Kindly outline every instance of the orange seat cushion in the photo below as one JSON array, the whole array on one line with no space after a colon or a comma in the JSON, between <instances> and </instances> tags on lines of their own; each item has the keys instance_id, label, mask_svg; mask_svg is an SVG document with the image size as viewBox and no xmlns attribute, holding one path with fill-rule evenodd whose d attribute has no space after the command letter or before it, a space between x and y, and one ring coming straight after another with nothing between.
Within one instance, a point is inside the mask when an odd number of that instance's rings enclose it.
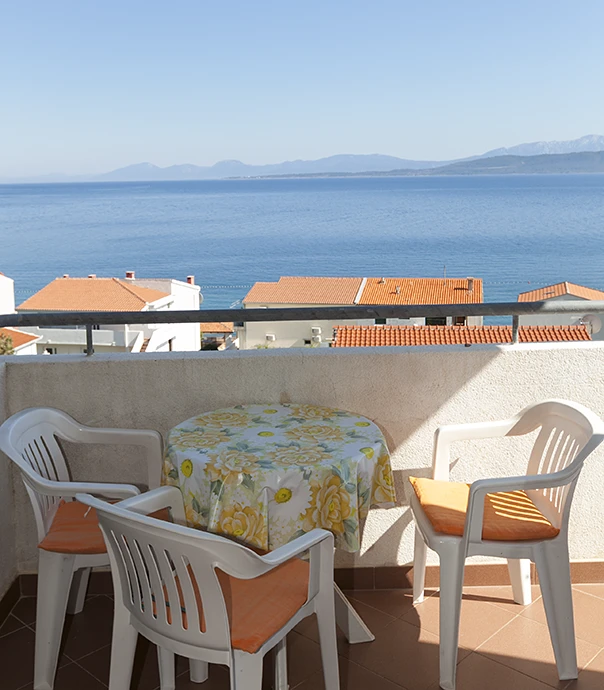
<instances>
[{"instance_id":1,"label":"orange seat cushion","mask_svg":"<svg viewBox=\"0 0 604 690\"><path fill-rule=\"evenodd\" d=\"M89 555L106 553L107 549L99 525L96 510L78 501L61 501L56 512L52 523L45 537L38 545L42 550L67 554ZM152 514L151 517L166 520L170 520L169 511L163 510Z\"/></svg>"},{"instance_id":2,"label":"orange seat cushion","mask_svg":"<svg viewBox=\"0 0 604 690\"><path fill-rule=\"evenodd\" d=\"M557 536L559 531L540 511L524 491L489 493L485 498L482 539L492 541L521 541L551 539ZM457 536L463 536L470 488L469 484L410 477L410 481L421 506L435 531L439 533Z\"/></svg>"},{"instance_id":3,"label":"orange seat cushion","mask_svg":"<svg viewBox=\"0 0 604 690\"><path fill-rule=\"evenodd\" d=\"M307 601L309 580L309 564L299 559L292 559L262 576L248 580L234 578L219 570L216 571L224 596L230 625L231 643L234 648L252 654L285 625ZM193 573L189 565L189 572L194 589L199 613L201 631L205 633L205 623L201 596ZM179 579L175 577L178 594L183 626L188 627L187 615ZM166 588L164 586L164 596L166 603L166 616L168 623L172 624L172 616ZM154 614L157 615L155 600L153 606Z\"/></svg>"}]
</instances>

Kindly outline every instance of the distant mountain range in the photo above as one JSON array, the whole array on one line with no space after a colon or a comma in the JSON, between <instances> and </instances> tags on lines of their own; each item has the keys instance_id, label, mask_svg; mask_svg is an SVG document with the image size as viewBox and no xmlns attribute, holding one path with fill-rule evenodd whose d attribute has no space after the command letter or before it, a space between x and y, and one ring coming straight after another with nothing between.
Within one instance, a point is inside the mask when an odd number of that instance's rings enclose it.
<instances>
[{"instance_id":1,"label":"distant mountain range","mask_svg":"<svg viewBox=\"0 0 604 690\"><path fill-rule=\"evenodd\" d=\"M604 135L588 135L575 140L526 143L508 148L495 149L480 155L454 161L418 161L378 154L363 155L347 154L332 156L315 160L298 160L266 165L249 165L237 160L223 160L212 166L198 166L190 164L175 165L163 168L150 163L139 163L95 176L70 176L58 174L16 179L0 179L3 183L48 182L84 182L198 180L259 177L345 175L373 174L423 175L446 174L472 174L536 172L544 173L567 172L604 172L599 157L562 158L588 152L604 152ZM525 160L533 157L541 160L529 161Z\"/></svg>"}]
</instances>

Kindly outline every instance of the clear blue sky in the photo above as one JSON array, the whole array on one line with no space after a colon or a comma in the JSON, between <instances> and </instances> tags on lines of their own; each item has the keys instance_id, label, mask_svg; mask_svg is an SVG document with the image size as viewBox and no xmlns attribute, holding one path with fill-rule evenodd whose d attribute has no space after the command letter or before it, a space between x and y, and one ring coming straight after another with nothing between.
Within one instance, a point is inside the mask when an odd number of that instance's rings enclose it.
<instances>
[{"instance_id":1,"label":"clear blue sky","mask_svg":"<svg viewBox=\"0 0 604 690\"><path fill-rule=\"evenodd\" d=\"M604 91L602 87L604 6L603 0L504 0L361 0L171 0L3 0L0 19L0 176L101 172L132 163L150 161L162 166L177 163L209 164L232 157L254 164L342 153L382 153L417 159L452 159L527 141L575 138L587 133L604 133Z\"/></svg>"}]
</instances>

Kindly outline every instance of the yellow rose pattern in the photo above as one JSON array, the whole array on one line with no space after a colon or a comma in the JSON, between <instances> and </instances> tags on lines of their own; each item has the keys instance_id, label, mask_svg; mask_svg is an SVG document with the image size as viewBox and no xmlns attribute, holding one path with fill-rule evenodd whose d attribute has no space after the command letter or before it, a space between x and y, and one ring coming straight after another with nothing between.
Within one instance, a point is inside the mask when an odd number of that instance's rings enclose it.
<instances>
[{"instance_id":1,"label":"yellow rose pattern","mask_svg":"<svg viewBox=\"0 0 604 690\"><path fill-rule=\"evenodd\" d=\"M352 552L360 550L360 525L371 507L389 508L396 500L389 454L382 433L376 425L363 417L341 410L305 404L265 404L239 405L232 408L204 413L178 425L168 434L163 469L163 483L179 487L183 494L188 525L222 534L259 548L272 550L317 527L328 529L334 534L337 548Z\"/></svg>"}]
</instances>

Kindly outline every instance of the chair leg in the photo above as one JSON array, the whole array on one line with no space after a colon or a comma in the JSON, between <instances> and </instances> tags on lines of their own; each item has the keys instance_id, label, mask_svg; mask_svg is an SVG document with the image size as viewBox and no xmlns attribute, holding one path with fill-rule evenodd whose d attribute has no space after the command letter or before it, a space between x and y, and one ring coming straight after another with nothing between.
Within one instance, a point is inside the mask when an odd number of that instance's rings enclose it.
<instances>
[{"instance_id":1,"label":"chair leg","mask_svg":"<svg viewBox=\"0 0 604 690\"><path fill-rule=\"evenodd\" d=\"M202 683L206 681L209 676L209 672L208 663L197 659L189 659L190 673L190 678L191 682L196 683Z\"/></svg>"},{"instance_id":2,"label":"chair leg","mask_svg":"<svg viewBox=\"0 0 604 690\"><path fill-rule=\"evenodd\" d=\"M80 613L83 610L87 591L91 568L79 568L74 574L67 607L67 613L73 615Z\"/></svg>"},{"instance_id":3,"label":"chair leg","mask_svg":"<svg viewBox=\"0 0 604 690\"><path fill-rule=\"evenodd\" d=\"M175 653L159 646L157 647L160 681L160 690L175 690L176 681L175 674Z\"/></svg>"},{"instance_id":4,"label":"chair leg","mask_svg":"<svg viewBox=\"0 0 604 690\"><path fill-rule=\"evenodd\" d=\"M233 649L231 668L230 666L231 685L230 686L231 690L261 690L262 682L263 658L261 654L250 654Z\"/></svg>"},{"instance_id":5,"label":"chair leg","mask_svg":"<svg viewBox=\"0 0 604 690\"><path fill-rule=\"evenodd\" d=\"M508 559L508 567L512 588L514 601L519 604L525 606L531 604L532 600L530 569L531 561L527 559Z\"/></svg>"},{"instance_id":6,"label":"chair leg","mask_svg":"<svg viewBox=\"0 0 604 690\"><path fill-rule=\"evenodd\" d=\"M325 690L338 690L340 686L339 673L337 641L334 600L332 589L319 597L315 610L317 618L323 670Z\"/></svg>"},{"instance_id":7,"label":"chair leg","mask_svg":"<svg viewBox=\"0 0 604 690\"><path fill-rule=\"evenodd\" d=\"M274 648L274 690L288 690L287 654L287 637L284 637Z\"/></svg>"},{"instance_id":8,"label":"chair leg","mask_svg":"<svg viewBox=\"0 0 604 690\"><path fill-rule=\"evenodd\" d=\"M40 549L39 556L36 625L34 683L34 690L52 690L55 676L67 605L75 561L75 556L44 551Z\"/></svg>"},{"instance_id":9,"label":"chair leg","mask_svg":"<svg viewBox=\"0 0 604 690\"><path fill-rule=\"evenodd\" d=\"M440 601L439 605L440 615L439 629L440 633L439 651L440 663L440 687L446 690L454 690L455 684L458 649L459 631L464 571L464 558L461 549L454 545L448 545L439 551L440 561Z\"/></svg>"},{"instance_id":10,"label":"chair leg","mask_svg":"<svg viewBox=\"0 0 604 690\"><path fill-rule=\"evenodd\" d=\"M551 544L543 543L536 552L535 558L545 611L560 680L576 679L578 675L574 621L569 557L567 544Z\"/></svg>"},{"instance_id":11,"label":"chair leg","mask_svg":"<svg viewBox=\"0 0 604 690\"><path fill-rule=\"evenodd\" d=\"M425 577L427 554L427 546L420 531L416 528L415 532L414 553L413 580L413 604L420 604L424 599Z\"/></svg>"},{"instance_id":12,"label":"chair leg","mask_svg":"<svg viewBox=\"0 0 604 690\"><path fill-rule=\"evenodd\" d=\"M109 690L122 690L130 688L137 642L138 634L134 627L130 624L130 614L120 600L115 598L110 670Z\"/></svg>"}]
</instances>

